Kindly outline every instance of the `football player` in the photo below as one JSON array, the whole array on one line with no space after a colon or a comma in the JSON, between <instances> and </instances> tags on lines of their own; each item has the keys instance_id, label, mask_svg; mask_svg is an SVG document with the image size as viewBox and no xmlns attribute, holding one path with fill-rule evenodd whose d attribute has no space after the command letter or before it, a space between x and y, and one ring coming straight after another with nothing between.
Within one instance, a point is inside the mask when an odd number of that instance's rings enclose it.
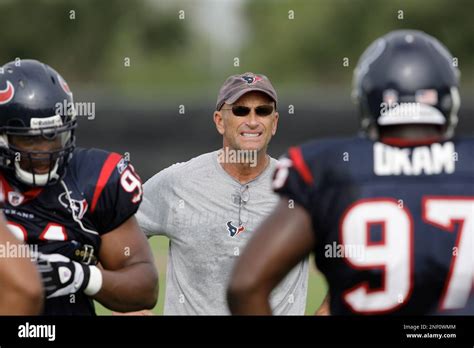
<instances>
[{"instance_id":1,"label":"football player","mask_svg":"<svg viewBox=\"0 0 474 348\"><path fill-rule=\"evenodd\" d=\"M239 260L228 290L229 305L233 314L269 314L268 295L291 268L313 251L319 268L325 275L329 285L330 314L431 314L458 311L465 307L473 288L474 273L473 250L474 218L474 140L469 138L461 139L452 138L460 102L458 91L459 73L452 56L438 40L420 31L402 30L391 32L374 42L360 58L354 74L354 96L360 107L362 128L366 137L313 141L307 144L290 148L274 177L274 188L282 197L273 214L261 226Z\"/></svg>"},{"instance_id":2,"label":"football player","mask_svg":"<svg viewBox=\"0 0 474 348\"><path fill-rule=\"evenodd\" d=\"M29 244L37 245L42 255L37 263L43 279L46 298L44 309L46 315L94 315L93 299L116 311L125 311L153 308L157 299L157 273L149 245L134 217L142 198L142 188L140 179L131 164L119 154L96 149L76 148L74 132L76 127L76 118L72 94L65 80L50 66L34 60L19 60L5 64L0 70L0 179L5 190L5 203L4 212L11 230L20 239Z\"/></svg>"}]
</instances>

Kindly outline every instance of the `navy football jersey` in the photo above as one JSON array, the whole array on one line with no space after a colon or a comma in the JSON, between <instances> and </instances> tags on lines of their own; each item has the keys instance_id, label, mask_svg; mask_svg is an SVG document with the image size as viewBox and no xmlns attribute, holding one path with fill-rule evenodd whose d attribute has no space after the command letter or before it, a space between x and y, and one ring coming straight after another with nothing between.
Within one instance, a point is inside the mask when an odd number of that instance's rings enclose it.
<instances>
[{"instance_id":1,"label":"navy football jersey","mask_svg":"<svg viewBox=\"0 0 474 348\"><path fill-rule=\"evenodd\" d=\"M461 139L423 144L394 139L387 143L376 142L363 138L341 139L314 141L299 147L292 147L281 161L274 177L274 188L277 193L299 204L310 214L316 239L315 253L317 266L324 274L329 284L330 304L332 314L450 314L465 306L473 289L474 271L474 139Z\"/></svg>"},{"instance_id":2,"label":"navy football jersey","mask_svg":"<svg viewBox=\"0 0 474 348\"><path fill-rule=\"evenodd\" d=\"M115 229L136 213L142 198L141 180L130 163L121 155L96 149L82 149L78 148L74 152L63 179L55 185L43 187L31 188L21 183L9 172L0 172L0 178L4 190L5 200L3 209L10 229L20 239L29 244L36 245L40 252L49 253L60 253L72 259L88 264L96 264L101 242L101 236ZM81 292L72 295L53 298L45 301L44 315L91 315L95 314L92 300Z\"/></svg>"}]
</instances>

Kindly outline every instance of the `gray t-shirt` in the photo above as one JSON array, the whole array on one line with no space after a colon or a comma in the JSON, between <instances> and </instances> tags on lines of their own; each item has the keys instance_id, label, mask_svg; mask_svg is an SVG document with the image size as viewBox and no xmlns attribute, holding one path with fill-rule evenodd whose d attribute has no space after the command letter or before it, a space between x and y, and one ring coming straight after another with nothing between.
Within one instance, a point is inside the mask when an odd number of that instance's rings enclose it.
<instances>
[{"instance_id":1,"label":"gray t-shirt","mask_svg":"<svg viewBox=\"0 0 474 348\"><path fill-rule=\"evenodd\" d=\"M164 314L169 315L222 315L229 314L226 298L226 289L235 261L262 220L272 212L278 200L278 196L271 190L271 178L277 161L272 158L267 168L256 178L243 186L227 173L218 162L218 150L194 158L187 162L173 165L161 171L146 182L144 186L144 199L137 214L138 222L147 236L164 235L170 238ZM303 315L305 311L308 276L308 261L306 260L295 267L271 294L270 301L274 314L287 315Z\"/></svg>"}]
</instances>

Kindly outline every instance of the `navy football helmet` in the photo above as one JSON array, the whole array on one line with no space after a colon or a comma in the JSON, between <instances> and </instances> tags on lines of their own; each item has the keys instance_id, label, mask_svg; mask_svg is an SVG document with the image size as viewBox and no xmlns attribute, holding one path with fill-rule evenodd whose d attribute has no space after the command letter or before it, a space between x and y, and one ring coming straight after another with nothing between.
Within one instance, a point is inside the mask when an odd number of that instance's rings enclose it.
<instances>
[{"instance_id":1,"label":"navy football helmet","mask_svg":"<svg viewBox=\"0 0 474 348\"><path fill-rule=\"evenodd\" d=\"M5 169L14 173L17 179L30 186L42 186L54 184L64 176L67 164L75 147L74 130L76 126L76 117L73 102L73 97L65 80L53 69L47 65L35 60L17 60L9 63L0 68L0 166ZM11 140L19 138L33 143L38 140L53 141L58 144L52 151L46 151L35 149L31 151L16 147ZM36 170L34 164L39 162L46 163L49 168L47 172Z\"/></svg>"},{"instance_id":2,"label":"navy football helmet","mask_svg":"<svg viewBox=\"0 0 474 348\"><path fill-rule=\"evenodd\" d=\"M451 54L437 39L423 32L414 30L395 30L378 39L369 46L361 56L354 72L352 97L359 107L362 129L372 138L378 138L378 130L380 126L407 124L432 124L444 127L446 137L451 137L457 122L457 114L460 104L458 89L460 73Z\"/></svg>"}]
</instances>

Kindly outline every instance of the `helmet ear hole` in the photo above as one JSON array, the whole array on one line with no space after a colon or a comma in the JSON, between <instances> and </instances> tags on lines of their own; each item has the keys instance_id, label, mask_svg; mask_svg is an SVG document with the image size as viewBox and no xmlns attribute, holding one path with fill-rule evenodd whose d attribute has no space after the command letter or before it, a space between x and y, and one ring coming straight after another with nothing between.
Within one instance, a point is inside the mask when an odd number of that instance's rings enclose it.
<instances>
[{"instance_id":1,"label":"helmet ear hole","mask_svg":"<svg viewBox=\"0 0 474 348\"><path fill-rule=\"evenodd\" d=\"M53 84L56 84L56 80L55 80L54 76L51 76L51 80Z\"/></svg>"}]
</instances>

